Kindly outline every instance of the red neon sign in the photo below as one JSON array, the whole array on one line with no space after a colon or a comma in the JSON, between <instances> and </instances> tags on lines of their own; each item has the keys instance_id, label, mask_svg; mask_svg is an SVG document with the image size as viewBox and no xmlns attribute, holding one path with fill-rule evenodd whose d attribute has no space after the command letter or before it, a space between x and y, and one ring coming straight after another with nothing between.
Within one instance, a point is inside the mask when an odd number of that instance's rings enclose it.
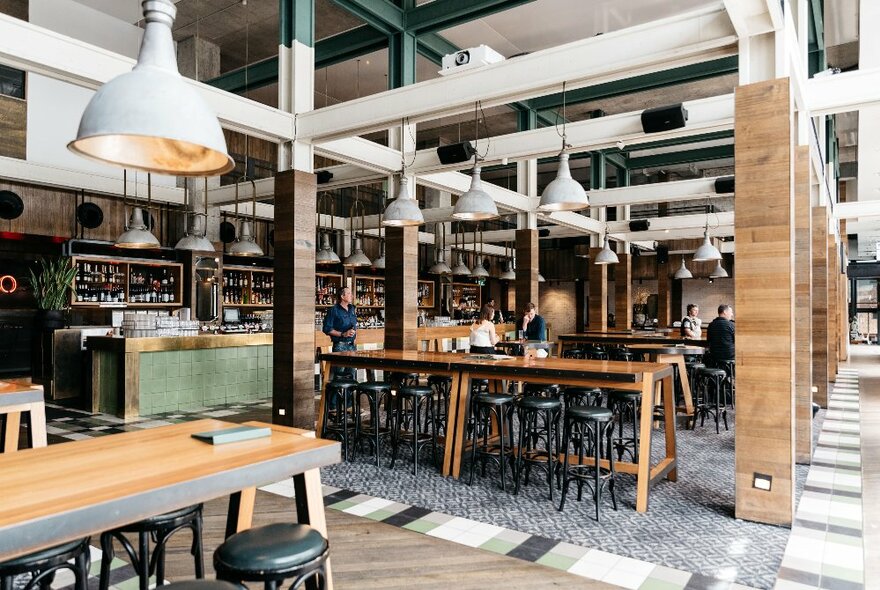
<instances>
[{"instance_id":1,"label":"red neon sign","mask_svg":"<svg viewBox=\"0 0 880 590\"><path fill-rule=\"evenodd\" d=\"M16 292L18 286L15 278L11 275L4 275L0 277L0 294L10 294Z\"/></svg>"}]
</instances>

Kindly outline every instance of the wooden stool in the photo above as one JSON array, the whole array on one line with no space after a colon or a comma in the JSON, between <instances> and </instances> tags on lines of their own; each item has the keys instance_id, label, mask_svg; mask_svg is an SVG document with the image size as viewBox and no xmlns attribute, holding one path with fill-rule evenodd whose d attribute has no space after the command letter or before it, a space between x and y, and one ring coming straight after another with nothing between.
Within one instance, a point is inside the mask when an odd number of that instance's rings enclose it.
<instances>
[{"instance_id":1,"label":"wooden stool","mask_svg":"<svg viewBox=\"0 0 880 590\"><path fill-rule=\"evenodd\" d=\"M9 381L0 381L0 416L5 416L4 429L0 438L0 452L14 452L18 450L19 432L22 414L25 414L25 420L28 425L27 434L29 448L46 447L47 441L44 398L42 386L31 384L29 380L11 380Z\"/></svg>"}]
</instances>

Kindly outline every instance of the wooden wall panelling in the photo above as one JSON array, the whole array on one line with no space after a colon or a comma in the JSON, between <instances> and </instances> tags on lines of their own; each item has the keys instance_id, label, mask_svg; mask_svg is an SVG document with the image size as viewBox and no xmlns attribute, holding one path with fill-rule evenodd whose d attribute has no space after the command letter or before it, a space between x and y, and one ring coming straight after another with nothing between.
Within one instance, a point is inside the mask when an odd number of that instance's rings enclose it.
<instances>
[{"instance_id":1,"label":"wooden wall panelling","mask_svg":"<svg viewBox=\"0 0 880 590\"><path fill-rule=\"evenodd\" d=\"M828 321L827 334L828 344L827 371L829 381L835 381L838 369L839 339L838 335L839 323L839 289L840 283L838 279L840 261L836 239L834 233L830 231L827 235L827 255L828 263L827 267L828 313Z\"/></svg>"},{"instance_id":2,"label":"wooden wall panelling","mask_svg":"<svg viewBox=\"0 0 880 590\"><path fill-rule=\"evenodd\" d=\"M539 296L538 278L539 268L539 242L538 231L533 229L517 229L515 235L516 261L516 289L515 300L517 317L522 310L526 303L533 302L536 306L540 304Z\"/></svg>"},{"instance_id":3,"label":"wooden wall panelling","mask_svg":"<svg viewBox=\"0 0 880 590\"><path fill-rule=\"evenodd\" d=\"M27 101L9 96L0 95L0 156L22 159L26 159Z\"/></svg>"},{"instance_id":4,"label":"wooden wall panelling","mask_svg":"<svg viewBox=\"0 0 880 590\"><path fill-rule=\"evenodd\" d=\"M811 291L812 287L811 232L810 154L808 146L798 146L795 150L795 194L794 198L795 218L795 306L798 311L795 326L795 378L796 432L796 462L803 464L809 464L812 452L812 311Z\"/></svg>"},{"instance_id":5,"label":"wooden wall panelling","mask_svg":"<svg viewBox=\"0 0 880 590\"><path fill-rule=\"evenodd\" d=\"M670 265L668 261L662 264L658 262L657 267L658 312L657 313L658 327L662 328L671 326L673 319L671 316L671 288Z\"/></svg>"},{"instance_id":6,"label":"wooden wall panelling","mask_svg":"<svg viewBox=\"0 0 880 590\"><path fill-rule=\"evenodd\" d=\"M850 297L849 288L850 284L847 278L846 268L840 266L838 275L839 287L839 313L838 336L839 340L838 359L841 362L847 362L849 355L849 301ZM849 260L849 252L846 225L846 220L839 220L839 234L841 237L841 245L844 254L845 260ZM841 189L843 198L842 202L845 202L845 183L841 183L842 187Z\"/></svg>"},{"instance_id":7,"label":"wooden wall panelling","mask_svg":"<svg viewBox=\"0 0 880 590\"><path fill-rule=\"evenodd\" d=\"M603 331L607 329L608 271L607 265L598 265L593 262L603 249L598 247L590 248L589 285L588 325L591 331Z\"/></svg>"},{"instance_id":8,"label":"wooden wall panelling","mask_svg":"<svg viewBox=\"0 0 880 590\"><path fill-rule=\"evenodd\" d=\"M311 430L315 428L314 371L315 340L314 312L316 233L315 218L316 204L316 175L296 170L279 172L275 177L275 218L276 222L274 272L273 397L273 422Z\"/></svg>"},{"instance_id":9,"label":"wooden wall panelling","mask_svg":"<svg viewBox=\"0 0 880 590\"><path fill-rule=\"evenodd\" d=\"M630 254L617 254L620 262L614 267L615 279L615 321L617 329L630 329L633 317L632 310L632 258Z\"/></svg>"},{"instance_id":10,"label":"wooden wall panelling","mask_svg":"<svg viewBox=\"0 0 880 590\"><path fill-rule=\"evenodd\" d=\"M786 525L792 523L794 510L794 331L793 172L792 157L793 135L793 107L788 78L736 87L735 96L735 165L738 182L735 204L735 233L738 263L735 286L737 388L736 461L736 518ZM767 491L753 487L756 474L772 475L771 489Z\"/></svg>"},{"instance_id":11,"label":"wooden wall panelling","mask_svg":"<svg viewBox=\"0 0 880 590\"><path fill-rule=\"evenodd\" d=\"M417 290L418 272L418 227L388 227L386 235L386 258L385 341L385 347L389 349L418 350L417 326L418 304Z\"/></svg>"},{"instance_id":12,"label":"wooden wall panelling","mask_svg":"<svg viewBox=\"0 0 880 590\"><path fill-rule=\"evenodd\" d=\"M812 291L811 295L812 307L812 381L817 390L813 400L823 407L827 407L828 391L828 328L829 324L828 305L828 253L827 242L828 212L825 206L812 207Z\"/></svg>"}]
</instances>

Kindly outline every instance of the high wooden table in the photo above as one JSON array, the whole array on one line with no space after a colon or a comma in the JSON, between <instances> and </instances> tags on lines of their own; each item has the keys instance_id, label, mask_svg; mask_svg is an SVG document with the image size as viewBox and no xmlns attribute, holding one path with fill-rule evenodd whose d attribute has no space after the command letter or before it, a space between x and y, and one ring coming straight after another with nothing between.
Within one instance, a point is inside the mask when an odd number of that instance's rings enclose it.
<instances>
[{"instance_id":1,"label":"high wooden table","mask_svg":"<svg viewBox=\"0 0 880 590\"><path fill-rule=\"evenodd\" d=\"M692 392L686 367L684 356L701 355L706 351L703 347L683 344L675 345L653 344L631 344L626 347L630 350L647 354L652 362L674 364L678 366L678 373L682 388L685 414L691 417L694 413Z\"/></svg>"},{"instance_id":2,"label":"high wooden table","mask_svg":"<svg viewBox=\"0 0 880 590\"><path fill-rule=\"evenodd\" d=\"M614 344L628 346L638 344L653 344L668 345L685 344L699 346L708 346L708 342L704 340L696 340L684 338L677 334L655 332L644 332L633 334L626 332L616 332L612 331L600 332L591 332L557 335L557 355L561 356L567 346L581 344Z\"/></svg>"},{"instance_id":3,"label":"high wooden table","mask_svg":"<svg viewBox=\"0 0 880 590\"><path fill-rule=\"evenodd\" d=\"M637 511L647 511L650 485L663 477L673 481L677 480L674 399L672 384L673 370L669 364L517 357L501 361L469 360L465 354L388 350L329 353L322 355L322 371L327 379L333 366L351 367L387 371L403 371L452 376L452 381L442 473L458 478L465 446L465 431L471 379L487 379L497 382L505 380L592 387L606 387L636 391L642 394L640 463L615 462L615 470L637 475ZM651 448L653 433L651 426L654 393L662 386L663 395L666 451L665 457L655 464L651 465ZM322 390L321 411L319 415L323 417L324 394ZM321 433L322 421L320 417L317 432Z\"/></svg>"},{"instance_id":4,"label":"high wooden table","mask_svg":"<svg viewBox=\"0 0 880 590\"><path fill-rule=\"evenodd\" d=\"M11 453L18 450L19 434L22 414L29 424L27 434L30 448L43 447L47 446L47 438L43 387L32 383L27 379L14 379L0 382L0 415L4 416L4 430L0 439L0 449L5 453Z\"/></svg>"},{"instance_id":5,"label":"high wooden table","mask_svg":"<svg viewBox=\"0 0 880 590\"><path fill-rule=\"evenodd\" d=\"M238 426L217 420L201 420L67 443L0 456L0 562L58 544L95 534L162 513L227 495L231 496L227 524L227 535L250 526L256 487L292 476L296 490L297 522L308 524L327 536L319 468L340 461L340 443L318 439L303 430L254 422L249 424L271 427L271 437L214 446L191 438L190 434Z\"/></svg>"}]
</instances>

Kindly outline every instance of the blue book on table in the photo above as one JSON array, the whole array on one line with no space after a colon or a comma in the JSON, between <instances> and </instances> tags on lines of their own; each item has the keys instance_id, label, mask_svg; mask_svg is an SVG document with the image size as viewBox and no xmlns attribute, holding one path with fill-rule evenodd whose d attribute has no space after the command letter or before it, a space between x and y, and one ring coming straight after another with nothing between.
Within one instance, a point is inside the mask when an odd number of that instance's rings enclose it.
<instances>
[{"instance_id":1,"label":"blue book on table","mask_svg":"<svg viewBox=\"0 0 880 590\"><path fill-rule=\"evenodd\" d=\"M243 426L225 429L191 434L193 438L215 445L267 437L271 436L271 429L267 427Z\"/></svg>"}]
</instances>

